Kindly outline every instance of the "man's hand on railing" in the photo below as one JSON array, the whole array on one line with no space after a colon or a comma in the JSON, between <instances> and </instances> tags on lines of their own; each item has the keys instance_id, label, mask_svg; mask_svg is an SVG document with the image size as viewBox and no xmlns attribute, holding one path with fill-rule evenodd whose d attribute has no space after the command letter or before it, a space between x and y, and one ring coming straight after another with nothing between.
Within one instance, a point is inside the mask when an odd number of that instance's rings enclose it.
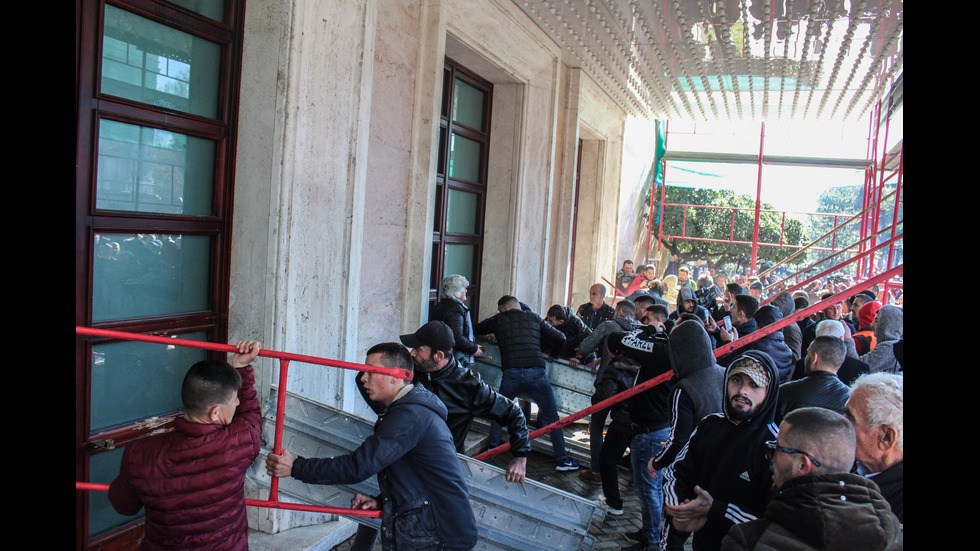
<instances>
[{"instance_id":1,"label":"man's hand on railing","mask_svg":"<svg viewBox=\"0 0 980 551\"><path fill-rule=\"evenodd\" d=\"M261 344L256 341L244 341L239 341L236 345L237 352L233 356L230 363L234 368L241 368L250 365L258 356L261 349Z\"/></svg>"},{"instance_id":2,"label":"man's hand on railing","mask_svg":"<svg viewBox=\"0 0 980 551\"><path fill-rule=\"evenodd\" d=\"M266 463L268 474L276 478L282 478L291 476L292 467L295 459L287 450L283 450L283 454L279 455L269 452Z\"/></svg>"}]
</instances>

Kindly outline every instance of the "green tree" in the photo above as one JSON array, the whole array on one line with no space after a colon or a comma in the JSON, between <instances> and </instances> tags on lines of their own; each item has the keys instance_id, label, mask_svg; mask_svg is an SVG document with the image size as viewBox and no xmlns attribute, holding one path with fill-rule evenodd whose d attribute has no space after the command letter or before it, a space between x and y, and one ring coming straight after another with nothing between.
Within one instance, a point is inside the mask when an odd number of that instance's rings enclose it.
<instances>
[{"instance_id":1,"label":"green tree","mask_svg":"<svg viewBox=\"0 0 980 551\"><path fill-rule=\"evenodd\" d=\"M687 238L665 237L661 242L671 255L676 254L689 264L702 259L707 261L710 267L730 271L740 263L746 268L751 258L754 223L755 197L724 190L717 190L669 187L666 196L667 207L664 211L664 236L678 236L682 234ZM804 225L797 219L787 219L784 227L781 213L762 212L760 217L759 243L784 244L784 246L760 246L758 250L758 261L774 263L797 251L805 241ZM683 207L669 205L680 204L709 206L714 208L698 208L688 207L685 224ZM655 239L659 233L658 220L654 220L653 230ZM763 203L762 210L773 210L772 204ZM658 195L655 210L658 216L661 210ZM705 241L701 239L713 239L727 242ZM649 205L649 191L644 201ZM644 223L648 214L644 213Z\"/></svg>"}]
</instances>

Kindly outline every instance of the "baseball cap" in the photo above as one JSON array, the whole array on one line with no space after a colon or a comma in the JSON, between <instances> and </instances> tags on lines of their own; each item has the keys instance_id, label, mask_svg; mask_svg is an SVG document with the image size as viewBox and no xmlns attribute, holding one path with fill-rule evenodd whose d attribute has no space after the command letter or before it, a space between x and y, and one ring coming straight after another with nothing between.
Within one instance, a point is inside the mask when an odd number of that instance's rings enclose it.
<instances>
[{"instance_id":1,"label":"baseball cap","mask_svg":"<svg viewBox=\"0 0 980 551\"><path fill-rule=\"evenodd\" d=\"M729 378L737 374L743 374L750 378L757 386L767 388L769 380L768 374L763 364L752 358L747 356L742 356L734 361L728 375Z\"/></svg>"},{"instance_id":2,"label":"baseball cap","mask_svg":"<svg viewBox=\"0 0 980 551\"><path fill-rule=\"evenodd\" d=\"M440 321L430 321L419 328L415 333L411 334L401 335L400 339L403 344L410 348L417 348L421 346L427 346L434 350L446 352L452 349L455 343L455 338L449 326Z\"/></svg>"}]
</instances>

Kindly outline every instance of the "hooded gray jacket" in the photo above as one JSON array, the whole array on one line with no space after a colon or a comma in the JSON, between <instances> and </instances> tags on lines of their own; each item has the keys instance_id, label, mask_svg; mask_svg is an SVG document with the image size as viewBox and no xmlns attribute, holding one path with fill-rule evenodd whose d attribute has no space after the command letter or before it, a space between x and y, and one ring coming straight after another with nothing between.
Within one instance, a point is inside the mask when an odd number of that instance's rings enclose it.
<instances>
[{"instance_id":1,"label":"hooded gray jacket","mask_svg":"<svg viewBox=\"0 0 980 551\"><path fill-rule=\"evenodd\" d=\"M903 338L903 309L894 305L885 305L879 310L877 323L875 329L875 336L878 342L871 351L860 356L860 359L869 365L871 372L882 372L897 373L903 370L894 353L894 344Z\"/></svg>"},{"instance_id":2,"label":"hooded gray jacket","mask_svg":"<svg viewBox=\"0 0 980 551\"><path fill-rule=\"evenodd\" d=\"M695 427L707 415L723 411L725 368L717 364L707 332L701 324L693 321L684 321L675 326L669 335L670 345L669 350L671 365L675 374L673 379L674 389L671 399L671 424L668 439L661 451L653 460L658 469L669 465L688 441Z\"/></svg>"}]
</instances>

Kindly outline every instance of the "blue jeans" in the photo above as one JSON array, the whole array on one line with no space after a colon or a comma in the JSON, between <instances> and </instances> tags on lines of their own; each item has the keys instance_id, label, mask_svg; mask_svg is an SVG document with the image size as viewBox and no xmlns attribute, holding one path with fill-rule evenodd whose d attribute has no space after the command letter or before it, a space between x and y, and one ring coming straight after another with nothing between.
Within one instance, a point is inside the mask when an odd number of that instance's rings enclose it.
<instances>
[{"instance_id":1,"label":"blue jeans","mask_svg":"<svg viewBox=\"0 0 980 551\"><path fill-rule=\"evenodd\" d=\"M502 370L502 377L498 392L505 397L512 400L519 395L526 395L538 406L538 419L543 427L559 420L557 408L551 384L543 367L531 367L529 368L510 368ZM549 433L552 443L555 460L561 462L567 460L567 453L565 448L563 430L559 428ZM489 440L493 445L501 440L501 426L495 422L491 422Z\"/></svg>"},{"instance_id":2,"label":"blue jeans","mask_svg":"<svg viewBox=\"0 0 980 551\"><path fill-rule=\"evenodd\" d=\"M659 430L635 435L632 440L630 446L635 490L640 503L642 522L642 530L646 537L647 549L659 547L663 505L662 480L662 470L657 472L657 478L652 478L647 469L648 462L662 450L669 435L669 426Z\"/></svg>"}]
</instances>

